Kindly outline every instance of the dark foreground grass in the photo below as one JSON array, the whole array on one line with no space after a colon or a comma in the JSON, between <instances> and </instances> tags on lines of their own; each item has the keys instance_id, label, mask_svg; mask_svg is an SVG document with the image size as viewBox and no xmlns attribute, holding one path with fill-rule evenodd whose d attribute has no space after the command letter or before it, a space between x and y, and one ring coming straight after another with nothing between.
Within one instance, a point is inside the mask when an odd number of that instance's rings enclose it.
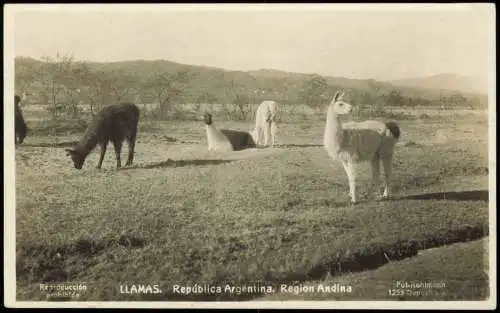
<instances>
[{"instance_id":1,"label":"dark foreground grass","mask_svg":"<svg viewBox=\"0 0 500 313\"><path fill-rule=\"evenodd\" d=\"M354 300L358 301L369 300L430 301L463 301L472 300L476 301L485 300L489 298L488 255L488 238L465 243L459 243L443 247L422 251L415 257L385 265L376 270L349 274L324 280L288 286L281 291L271 295L256 299L260 301L313 300ZM350 286L351 291L347 292Z\"/></svg>"},{"instance_id":2,"label":"dark foreground grass","mask_svg":"<svg viewBox=\"0 0 500 313\"><path fill-rule=\"evenodd\" d=\"M481 143L427 144L413 137L418 146L400 146L395 164L395 193L400 197L388 202L363 201L357 206L348 206L347 181L340 165L333 165L322 148L313 146L289 146L285 148L236 152L230 155L207 155L205 145L185 145L158 140L156 136L143 133L138 139L136 165L128 170L114 171L114 155L109 151L102 170L94 170L97 155L92 154L81 172L73 169L62 148L29 146L19 147L16 153L17 166L16 253L17 294L19 300L43 300L38 283L50 281L85 282L88 288L79 300L220 300L249 299L247 294L232 293L183 295L171 293L174 285L189 286L204 284L218 285L277 284L284 282L315 280L329 273L338 275L382 265L388 261L414 255L419 249L486 236L488 229L487 185L477 185L469 182L485 179L488 169ZM155 295L120 294L120 285L133 284L159 284L163 293ZM425 196L443 192L462 193L478 189L480 196L470 199ZM364 166L360 171L360 194L367 188L369 173ZM290 136L283 144L302 143Z\"/></svg>"}]
</instances>

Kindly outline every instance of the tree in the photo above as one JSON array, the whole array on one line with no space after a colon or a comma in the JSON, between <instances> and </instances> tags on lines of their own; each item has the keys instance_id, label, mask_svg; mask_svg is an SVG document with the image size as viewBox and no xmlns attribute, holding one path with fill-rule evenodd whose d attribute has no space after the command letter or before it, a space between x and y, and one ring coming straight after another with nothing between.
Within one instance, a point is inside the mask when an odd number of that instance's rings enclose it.
<instances>
[{"instance_id":1,"label":"tree","mask_svg":"<svg viewBox=\"0 0 500 313\"><path fill-rule=\"evenodd\" d=\"M110 71L108 75L111 79L110 80L111 84L110 85L110 90L113 99L115 103L126 101L135 87L136 87L136 79L131 75L130 75L123 70L113 70L115 71Z\"/></svg>"},{"instance_id":2,"label":"tree","mask_svg":"<svg viewBox=\"0 0 500 313\"><path fill-rule=\"evenodd\" d=\"M238 114L236 118L242 120L246 119L250 111L250 107L249 103L250 97L244 86L237 84L234 79L231 79L227 85L225 90L226 92L226 99L230 99L230 103L226 103L226 113L231 117L236 117L230 113L234 113L234 105L236 106Z\"/></svg>"},{"instance_id":3,"label":"tree","mask_svg":"<svg viewBox=\"0 0 500 313\"><path fill-rule=\"evenodd\" d=\"M203 91L202 93L197 96L196 101L197 103L201 103L214 104L218 102L218 100L216 96L210 92L208 91Z\"/></svg>"},{"instance_id":4,"label":"tree","mask_svg":"<svg viewBox=\"0 0 500 313\"><path fill-rule=\"evenodd\" d=\"M115 103L118 103L130 98L133 98L132 93L136 88L137 83L135 78L121 70L107 70L91 71L87 64L83 63L75 70L79 78L80 84L85 91L85 95L88 100L92 114L94 114L102 109L102 107Z\"/></svg>"},{"instance_id":5,"label":"tree","mask_svg":"<svg viewBox=\"0 0 500 313\"><path fill-rule=\"evenodd\" d=\"M182 99L183 91L193 75L187 71L178 71L178 72L171 74L167 72L157 72L143 82L142 87L145 91L153 95L158 104L159 113L162 117L167 114L173 102L178 101Z\"/></svg>"},{"instance_id":6,"label":"tree","mask_svg":"<svg viewBox=\"0 0 500 313\"><path fill-rule=\"evenodd\" d=\"M392 89L388 95L387 96L387 105L394 106L400 106L402 105L404 101L403 96L402 96L400 91L396 89Z\"/></svg>"},{"instance_id":7,"label":"tree","mask_svg":"<svg viewBox=\"0 0 500 313\"><path fill-rule=\"evenodd\" d=\"M306 82L302 90L299 95L300 100L302 100L306 105L317 106L324 103L328 101L326 91L327 93L327 87L328 85L326 79L318 75L314 75L311 79Z\"/></svg>"},{"instance_id":8,"label":"tree","mask_svg":"<svg viewBox=\"0 0 500 313\"><path fill-rule=\"evenodd\" d=\"M37 68L32 63L34 62L26 63L29 61L17 60L16 58L15 69L15 89L17 94L27 93L32 83L36 81L37 73Z\"/></svg>"},{"instance_id":9,"label":"tree","mask_svg":"<svg viewBox=\"0 0 500 313\"><path fill-rule=\"evenodd\" d=\"M95 114L97 104L95 95L99 93L95 89L96 85L95 83L97 75L92 73L87 63L83 62L79 62L74 70L75 77L78 77L79 87L79 99L81 102L85 102L89 104L91 114Z\"/></svg>"},{"instance_id":10,"label":"tree","mask_svg":"<svg viewBox=\"0 0 500 313\"><path fill-rule=\"evenodd\" d=\"M63 89L65 88L64 84L66 80L68 71L71 66L73 60L71 56L60 56L58 53L55 59L48 57L44 57L43 60L44 61L36 71L36 76L42 85L42 97L45 101L46 104L50 102L50 109L53 118L56 118L60 112L64 109L64 106L60 104L58 97Z\"/></svg>"},{"instance_id":11,"label":"tree","mask_svg":"<svg viewBox=\"0 0 500 313\"><path fill-rule=\"evenodd\" d=\"M369 90L371 94L376 95L378 94L381 88L380 83L376 81L373 79L369 79L367 82Z\"/></svg>"},{"instance_id":12,"label":"tree","mask_svg":"<svg viewBox=\"0 0 500 313\"><path fill-rule=\"evenodd\" d=\"M250 110L249 101L249 97L247 94L243 93L238 93L233 100L233 103L238 107L240 115L240 119L242 120L246 120Z\"/></svg>"}]
</instances>

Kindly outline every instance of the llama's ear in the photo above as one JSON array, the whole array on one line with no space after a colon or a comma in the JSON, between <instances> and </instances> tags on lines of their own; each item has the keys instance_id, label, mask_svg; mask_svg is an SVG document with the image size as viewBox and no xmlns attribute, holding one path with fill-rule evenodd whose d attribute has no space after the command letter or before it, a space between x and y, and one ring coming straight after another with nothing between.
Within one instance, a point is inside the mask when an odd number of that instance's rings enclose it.
<instances>
[{"instance_id":1,"label":"llama's ear","mask_svg":"<svg viewBox=\"0 0 500 313\"><path fill-rule=\"evenodd\" d=\"M342 100L344 95L344 91L337 91L334 98L334 101L337 102Z\"/></svg>"},{"instance_id":2,"label":"llama's ear","mask_svg":"<svg viewBox=\"0 0 500 313\"><path fill-rule=\"evenodd\" d=\"M340 91L337 91L334 96L332 100L332 103L334 103L338 101L340 96Z\"/></svg>"}]
</instances>

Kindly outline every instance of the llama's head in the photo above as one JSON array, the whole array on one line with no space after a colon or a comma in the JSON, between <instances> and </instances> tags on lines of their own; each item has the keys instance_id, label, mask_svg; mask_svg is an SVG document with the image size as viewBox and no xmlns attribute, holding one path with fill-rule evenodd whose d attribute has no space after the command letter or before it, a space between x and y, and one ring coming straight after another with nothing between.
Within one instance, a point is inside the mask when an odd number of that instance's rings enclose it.
<instances>
[{"instance_id":1,"label":"llama's head","mask_svg":"<svg viewBox=\"0 0 500 313\"><path fill-rule=\"evenodd\" d=\"M67 155L67 156L71 156L71 158L74 164L74 167L79 170L82 169L85 160L85 156L81 154L78 150L72 149L66 149Z\"/></svg>"},{"instance_id":2,"label":"llama's head","mask_svg":"<svg viewBox=\"0 0 500 313\"><path fill-rule=\"evenodd\" d=\"M343 100L344 92L337 91L334 96L329 106L329 111L332 110L338 115L342 115L349 114L351 113L353 109L353 105L344 101Z\"/></svg>"},{"instance_id":3,"label":"llama's head","mask_svg":"<svg viewBox=\"0 0 500 313\"><path fill-rule=\"evenodd\" d=\"M211 125L212 123L212 115L210 113L206 112L205 111L204 117L204 121L206 125Z\"/></svg>"},{"instance_id":4,"label":"llama's head","mask_svg":"<svg viewBox=\"0 0 500 313\"><path fill-rule=\"evenodd\" d=\"M21 97L19 95L15 95L14 97L15 105L18 105L21 101Z\"/></svg>"}]
</instances>

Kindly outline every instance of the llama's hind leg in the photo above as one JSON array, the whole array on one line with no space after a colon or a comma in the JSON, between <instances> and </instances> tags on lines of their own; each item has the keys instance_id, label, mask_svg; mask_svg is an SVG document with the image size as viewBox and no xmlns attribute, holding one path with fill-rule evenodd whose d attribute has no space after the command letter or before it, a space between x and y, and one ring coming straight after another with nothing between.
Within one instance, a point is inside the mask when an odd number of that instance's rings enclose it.
<instances>
[{"instance_id":1,"label":"llama's hind leg","mask_svg":"<svg viewBox=\"0 0 500 313\"><path fill-rule=\"evenodd\" d=\"M258 147L260 146L261 138L261 130L260 126L256 126L254 132L255 137L254 140L257 148Z\"/></svg>"},{"instance_id":2,"label":"llama's hind leg","mask_svg":"<svg viewBox=\"0 0 500 313\"><path fill-rule=\"evenodd\" d=\"M134 154L135 144L135 140L131 140L129 141L128 142L129 150L127 162L126 161L126 166L129 166L133 164Z\"/></svg>"},{"instance_id":3,"label":"llama's hind leg","mask_svg":"<svg viewBox=\"0 0 500 313\"><path fill-rule=\"evenodd\" d=\"M113 141L113 143L115 151L116 156L117 168L121 168L121 155L122 141L120 140L115 140L117 141Z\"/></svg>"},{"instance_id":4,"label":"llama's hind leg","mask_svg":"<svg viewBox=\"0 0 500 313\"><path fill-rule=\"evenodd\" d=\"M132 165L134 157L134 153L136 136L136 132L134 132L130 137L128 140L129 151L128 158L126 164L126 166Z\"/></svg>"},{"instance_id":5,"label":"llama's hind leg","mask_svg":"<svg viewBox=\"0 0 500 313\"><path fill-rule=\"evenodd\" d=\"M392 196L391 191L392 168L392 156L382 159L383 166L384 168L385 180L385 185L384 192L382 197L385 199L389 199Z\"/></svg>"},{"instance_id":6,"label":"llama's hind leg","mask_svg":"<svg viewBox=\"0 0 500 313\"><path fill-rule=\"evenodd\" d=\"M372 183L370 189L370 196L375 199L379 197L379 187L380 167L380 159L378 156L374 156L371 161L372 179Z\"/></svg>"},{"instance_id":7,"label":"llama's hind leg","mask_svg":"<svg viewBox=\"0 0 500 313\"><path fill-rule=\"evenodd\" d=\"M107 147L108 142L107 141L100 144L101 148L99 161L97 167L99 170L101 167L103 162Z\"/></svg>"},{"instance_id":8,"label":"llama's hind leg","mask_svg":"<svg viewBox=\"0 0 500 313\"><path fill-rule=\"evenodd\" d=\"M343 166L348 178L349 186L349 194L351 199L351 203L354 204L357 202L356 195L356 185L355 164L351 161L342 161Z\"/></svg>"}]
</instances>

